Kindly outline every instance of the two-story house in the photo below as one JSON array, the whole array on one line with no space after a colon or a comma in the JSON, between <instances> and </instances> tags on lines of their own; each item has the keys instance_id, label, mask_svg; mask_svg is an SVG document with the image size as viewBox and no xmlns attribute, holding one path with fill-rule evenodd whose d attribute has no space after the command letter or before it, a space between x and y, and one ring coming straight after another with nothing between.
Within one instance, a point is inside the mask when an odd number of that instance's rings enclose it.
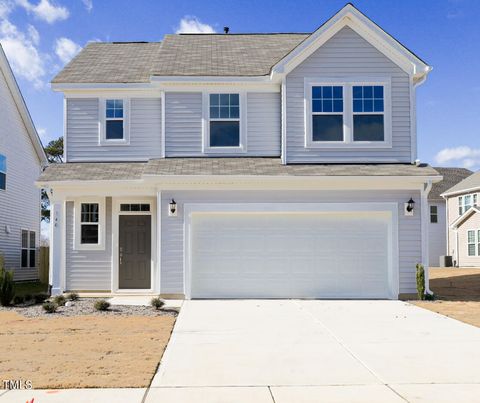
<instances>
[{"instance_id":1,"label":"two-story house","mask_svg":"<svg viewBox=\"0 0 480 403\"><path fill-rule=\"evenodd\" d=\"M51 86L65 96L65 164L48 167L38 184L50 188L53 209L51 262L53 293L69 290L121 293L153 293L168 297L205 298L394 298L415 292L415 264L421 262L428 266L427 196L432 183L442 178L433 168L416 163L415 88L425 81L431 67L349 4L311 34L206 34L166 35L162 43L91 43L54 78Z\"/></svg>"},{"instance_id":2,"label":"two-story house","mask_svg":"<svg viewBox=\"0 0 480 403\"><path fill-rule=\"evenodd\" d=\"M447 207L447 213L446 217L448 225L447 250L449 255L452 256L454 266L461 267L480 267L480 179L480 170L463 180L441 194L445 198Z\"/></svg>"},{"instance_id":3,"label":"two-story house","mask_svg":"<svg viewBox=\"0 0 480 403\"><path fill-rule=\"evenodd\" d=\"M4 52L0 44L0 253L3 257L5 268L14 272L14 280L21 281L38 279L38 248L39 244L41 213L41 194L35 183L47 161L42 145L14 76Z\"/></svg>"}]
</instances>

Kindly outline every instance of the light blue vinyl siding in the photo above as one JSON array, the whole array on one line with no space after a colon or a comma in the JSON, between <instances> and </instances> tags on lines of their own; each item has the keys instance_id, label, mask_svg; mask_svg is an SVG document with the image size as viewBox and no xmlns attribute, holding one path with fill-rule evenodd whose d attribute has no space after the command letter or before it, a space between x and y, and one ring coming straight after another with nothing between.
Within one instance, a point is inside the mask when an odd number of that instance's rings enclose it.
<instances>
[{"instance_id":1,"label":"light blue vinyl siding","mask_svg":"<svg viewBox=\"0 0 480 403\"><path fill-rule=\"evenodd\" d=\"M97 161L143 161L161 156L161 98L131 98L129 119L130 141L128 145L100 145L99 138L99 98L69 98L67 101L66 142L67 158L68 162Z\"/></svg>"},{"instance_id":2,"label":"light blue vinyl siding","mask_svg":"<svg viewBox=\"0 0 480 403\"><path fill-rule=\"evenodd\" d=\"M346 27L341 30L291 72L287 76L286 82L287 116L287 162L293 163L356 162L411 162L410 93L410 87L409 76L388 58L350 28ZM392 132L392 147L381 149L358 148L354 149L345 149L305 148L305 125L304 84L305 78L326 79L346 77L362 77L375 75L384 77L391 76Z\"/></svg>"}]
</instances>

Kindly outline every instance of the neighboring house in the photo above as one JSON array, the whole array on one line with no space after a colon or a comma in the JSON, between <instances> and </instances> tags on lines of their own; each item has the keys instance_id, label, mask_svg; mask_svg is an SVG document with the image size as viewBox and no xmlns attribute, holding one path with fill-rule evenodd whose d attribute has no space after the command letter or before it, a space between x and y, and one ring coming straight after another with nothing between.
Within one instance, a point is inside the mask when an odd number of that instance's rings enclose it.
<instances>
[{"instance_id":1,"label":"neighboring house","mask_svg":"<svg viewBox=\"0 0 480 403\"><path fill-rule=\"evenodd\" d=\"M4 255L6 269L14 269L14 280L33 280L38 278L38 261L37 252L39 244L41 215L40 190L34 185L47 161L43 148L9 64L0 44L0 254Z\"/></svg>"},{"instance_id":2,"label":"neighboring house","mask_svg":"<svg viewBox=\"0 0 480 403\"><path fill-rule=\"evenodd\" d=\"M447 251L447 237L446 200L440 195L473 173L472 171L464 168L455 168L435 167L434 169L443 177L442 181L438 182L433 185L428 197L429 211L429 260L431 268L440 266L440 256L450 255Z\"/></svg>"},{"instance_id":3,"label":"neighboring house","mask_svg":"<svg viewBox=\"0 0 480 403\"><path fill-rule=\"evenodd\" d=\"M419 261L428 266L428 191L442 177L431 167L414 163L417 157L415 88L423 82L432 68L349 4L312 34L208 34L166 35L162 43L91 43L54 78L52 87L65 95L65 164L54 164L42 174L37 185L48 187L52 195L51 273L54 294L68 290L122 293L159 293L166 297L205 298L395 298L416 292L415 266Z\"/></svg>"},{"instance_id":4,"label":"neighboring house","mask_svg":"<svg viewBox=\"0 0 480 403\"><path fill-rule=\"evenodd\" d=\"M447 249L449 253L453 258L455 266L462 267L480 267L480 210L479 206L480 188L480 171L473 174L446 191L441 195L446 199L447 207L447 218L448 228Z\"/></svg>"}]
</instances>

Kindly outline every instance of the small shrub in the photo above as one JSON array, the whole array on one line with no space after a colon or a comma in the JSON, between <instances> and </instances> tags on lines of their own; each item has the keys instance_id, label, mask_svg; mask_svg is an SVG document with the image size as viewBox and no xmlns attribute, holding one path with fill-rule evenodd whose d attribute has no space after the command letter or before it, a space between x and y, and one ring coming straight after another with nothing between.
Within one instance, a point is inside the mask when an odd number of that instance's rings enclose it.
<instances>
[{"instance_id":1,"label":"small shrub","mask_svg":"<svg viewBox=\"0 0 480 403\"><path fill-rule=\"evenodd\" d=\"M430 294L431 293L426 293L425 296L425 300L429 301L433 301L436 300L436 297L434 293Z\"/></svg>"},{"instance_id":2,"label":"small shrub","mask_svg":"<svg viewBox=\"0 0 480 403\"><path fill-rule=\"evenodd\" d=\"M14 305L18 305L24 303L25 299L23 296L17 295L16 295L13 300L14 304Z\"/></svg>"},{"instance_id":3,"label":"small shrub","mask_svg":"<svg viewBox=\"0 0 480 403\"><path fill-rule=\"evenodd\" d=\"M71 301L76 301L80 298L79 297L78 293L73 292L67 295L67 299Z\"/></svg>"},{"instance_id":4,"label":"small shrub","mask_svg":"<svg viewBox=\"0 0 480 403\"><path fill-rule=\"evenodd\" d=\"M3 267L0 267L0 303L2 306L6 306L10 305L15 295L15 290L13 278L13 272L5 270Z\"/></svg>"},{"instance_id":5,"label":"small shrub","mask_svg":"<svg viewBox=\"0 0 480 403\"><path fill-rule=\"evenodd\" d=\"M417 294L419 299L424 300L425 298L425 273L424 266L421 264L417 264L416 267L416 278Z\"/></svg>"},{"instance_id":6,"label":"small shrub","mask_svg":"<svg viewBox=\"0 0 480 403\"><path fill-rule=\"evenodd\" d=\"M27 303L27 301L31 301L33 298L32 294L26 294L24 295L24 299Z\"/></svg>"},{"instance_id":7,"label":"small shrub","mask_svg":"<svg viewBox=\"0 0 480 403\"><path fill-rule=\"evenodd\" d=\"M36 304L38 304L42 303L48 299L49 297L49 295L44 293L38 293L33 296L33 298Z\"/></svg>"},{"instance_id":8,"label":"small shrub","mask_svg":"<svg viewBox=\"0 0 480 403\"><path fill-rule=\"evenodd\" d=\"M66 302L66 300L65 296L61 295L58 295L54 297L53 300L58 306L64 306Z\"/></svg>"},{"instance_id":9,"label":"small shrub","mask_svg":"<svg viewBox=\"0 0 480 403\"><path fill-rule=\"evenodd\" d=\"M150 303L152 307L153 307L158 310L159 309L160 309L164 306L165 302L161 299L159 297L156 297L152 298Z\"/></svg>"},{"instance_id":10,"label":"small shrub","mask_svg":"<svg viewBox=\"0 0 480 403\"><path fill-rule=\"evenodd\" d=\"M48 313L55 313L58 307L58 305L57 304L53 302L47 301L48 302L44 302L42 306L45 312Z\"/></svg>"},{"instance_id":11,"label":"small shrub","mask_svg":"<svg viewBox=\"0 0 480 403\"><path fill-rule=\"evenodd\" d=\"M94 306L95 310L100 311L106 311L109 309L110 305L110 303L103 299L98 299L100 300L95 301Z\"/></svg>"}]
</instances>

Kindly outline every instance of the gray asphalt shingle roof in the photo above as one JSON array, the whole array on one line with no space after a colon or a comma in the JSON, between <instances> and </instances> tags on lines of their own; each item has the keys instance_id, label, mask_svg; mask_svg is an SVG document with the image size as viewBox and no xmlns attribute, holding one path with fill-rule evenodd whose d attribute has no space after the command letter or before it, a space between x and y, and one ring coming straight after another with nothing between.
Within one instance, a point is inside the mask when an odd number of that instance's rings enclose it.
<instances>
[{"instance_id":1,"label":"gray asphalt shingle roof","mask_svg":"<svg viewBox=\"0 0 480 403\"><path fill-rule=\"evenodd\" d=\"M259 176L281 176L285 177L300 176L435 176L439 174L431 167L426 165L418 167L414 165L405 164L302 164L282 165L280 158L176 158L154 159L144 163L79 163L55 164L47 168L41 175L39 179L40 182L60 181L139 180L148 176L167 176L214 175L223 176L230 175Z\"/></svg>"},{"instance_id":2,"label":"gray asphalt shingle roof","mask_svg":"<svg viewBox=\"0 0 480 403\"><path fill-rule=\"evenodd\" d=\"M441 175L443 176L443 180L437 183L433 184L432 188L429 194L428 201L445 201L440 195L453 186L472 174L472 171L464 168L455 168L435 167L434 169Z\"/></svg>"},{"instance_id":3,"label":"gray asphalt shingle roof","mask_svg":"<svg viewBox=\"0 0 480 403\"><path fill-rule=\"evenodd\" d=\"M464 191L472 189L480 189L480 171L474 173L452 187L446 190L445 193L461 192Z\"/></svg>"},{"instance_id":4,"label":"gray asphalt shingle roof","mask_svg":"<svg viewBox=\"0 0 480 403\"><path fill-rule=\"evenodd\" d=\"M55 83L145 83L150 81L150 77L155 75L164 76L257 76L268 75L272 67L310 34L178 34L166 35L163 42L151 43L105 43L95 42L89 43L51 82Z\"/></svg>"},{"instance_id":5,"label":"gray asphalt shingle roof","mask_svg":"<svg viewBox=\"0 0 480 403\"><path fill-rule=\"evenodd\" d=\"M52 83L142 83L149 82L155 60L161 47L161 42L141 43L111 43L91 42L52 80Z\"/></svg>"}]
</instances>

